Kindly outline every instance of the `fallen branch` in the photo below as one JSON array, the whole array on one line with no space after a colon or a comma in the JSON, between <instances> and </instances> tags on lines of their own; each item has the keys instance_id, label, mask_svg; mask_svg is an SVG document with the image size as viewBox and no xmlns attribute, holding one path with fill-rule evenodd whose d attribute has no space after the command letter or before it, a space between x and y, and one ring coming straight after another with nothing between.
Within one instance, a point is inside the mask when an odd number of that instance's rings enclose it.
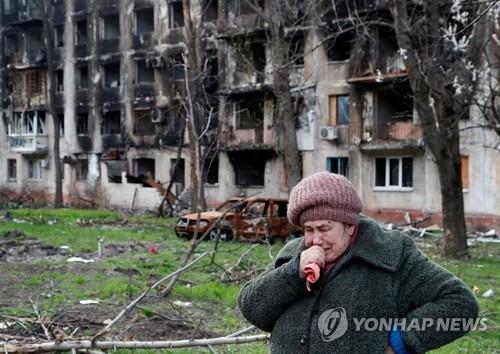
<instances>
[{"instance_id":1,"label":"fallen branch","mask_svg":"<svg viewBox=\"0 0 500 354\"><path fill-rule=\"evenodd\" d=\"M206 239L206 238L212 231L225 217L228 212L233 209L242 205L246 201L242 200L229 208L222 213L214 222L202 235L199 239L198 237L198 233L200 218L200 212L199 210L197 219L196 226L190 247L187 252L184 258L184 265L191 258L194 252L198 245ZM174 287L178 279L178 275L173 277L165 289L160 292L160 295L164 297L168 296ZM218 233L215 248L213 252L212 264L217 250L217 246L219 239L220 233Z\"/></svg>"},{"instance_id":2,"label":"fallen branch","mask_svg":"<svg viewBox=\"0 0 500 354\"><path fill-rule=\"evenodd\" d=\"M253 331L257 329L254 325L247 327L238 331L233 333L226 336L227 337L231 338L232 337L238 337L249 332Z\"/></svg>"},{"instance_id":3,"label":"fallen branch","mask_svg":"<svg viewBox=\"0 0 500 354\"><path fill-rule=\"evenodd\" d=\"M212 253L208 251L205 252L189 263L170 274L162 278L152 285L138 297L123 309L108 325L97 333L91 340L94 341L108 331L119 321L135 307L147 294L150 290L154 289L163 282L169 279L174 277L190 268L194 264L200 260L204 257Z\"/></svg>"},{"instance_id":4,"label":"fallen branch","mask_svg":"<svg viewBox=\"0 0 500 354\"><path fill-rule=\"evenodd\" d=\"M29 344L9 344L4 342L0 342L3 347L5 353L26 353L62 351L66 351L88 349L139 349L143 348L152 349L179 348L220 345L241 344L268 340L270 336L269 334L258 335L239 337L222 337L207 339L190 339L167 341L102 341L94 342L91 340L81 340L67 341L58 343L54 341L48 342Z\"/></svg>"},{"instance_id":5,"label":"fallen branch","mask_svg":"<svg viewBox=\"0 0 500 354\"><path fill-rule=\"evenodd\" d=\"M253 245L249 248L240 256L236 262L236 263L226 270L224 270L224 272L222 276L222 280L228 279L233 272L241 263L250 253L252 250L260 245L259 243Z\"/></svg>"},{"instance_id":6,"label":"fallen branch","mask_svg":"<svg viewBox=\"0 0 500 354\"><path fill-rule=\"evenodd\" d=\"M29 300L36 315L44 332L44 333L48 340L51 340L52 338L47 328L44 323L43 318L42 319L37 303L36 305L30 297Z\"/></svg>"}]
</instances>

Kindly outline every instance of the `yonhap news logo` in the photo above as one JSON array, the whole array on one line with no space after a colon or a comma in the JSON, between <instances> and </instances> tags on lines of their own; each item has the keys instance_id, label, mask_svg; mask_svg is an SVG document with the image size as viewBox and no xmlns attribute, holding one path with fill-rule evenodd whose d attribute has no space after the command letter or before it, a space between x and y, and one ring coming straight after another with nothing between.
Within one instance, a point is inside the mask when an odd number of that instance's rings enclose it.
<instances>
[{"instance_id":1,"label":"yonhap news logo","mask_svg":"<svg viewBox=\"0 0 500 354\"><path fill-rule=\"evenodd\" d=\"M328 309L322 312L318 320L318 328L325 342L330 342L341 337L346 333L349 326L351 323L355 332L362 331L372 332L377 331L390 331L393 329L397 329L401 331L424 331L429 330L438 332L473 331L483 331L487 330L487 318L389 318L371 318L365 317L361 318L355 317L348 319L346 310L343 306L332 309Z\"/></svg>"},{"instance_id":2,"label":"yonhap news logo","mask_svg":"<svg viewBox=\"0 0 500 354\"><path fill-rule=\"evenodd\" d=\"M318 320L318 326L323 339L326 343L334 340L344 335L347 330L348 326L346 311L344 307L339 307L334 309L329 309L323 312L320 316Z\"/></svg>"}]
</instances>

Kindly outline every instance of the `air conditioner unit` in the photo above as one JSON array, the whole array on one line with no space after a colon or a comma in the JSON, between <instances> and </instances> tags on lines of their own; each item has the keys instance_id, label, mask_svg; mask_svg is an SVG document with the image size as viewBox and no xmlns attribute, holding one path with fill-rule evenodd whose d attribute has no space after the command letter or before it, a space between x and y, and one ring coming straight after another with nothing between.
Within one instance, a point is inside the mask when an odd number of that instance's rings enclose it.
<instances>
[{"instance_id":1,"label":"air conditioner unit","mask_svg":"<svg viewBox=\"0 0 500 354\"><path fill-rule=\"evenodd\" d=\"M323 140L336 140L338 137L338 129L337 127L329 126L324 126L320 128L320 139Z\"/></svg>"}]
</instances>

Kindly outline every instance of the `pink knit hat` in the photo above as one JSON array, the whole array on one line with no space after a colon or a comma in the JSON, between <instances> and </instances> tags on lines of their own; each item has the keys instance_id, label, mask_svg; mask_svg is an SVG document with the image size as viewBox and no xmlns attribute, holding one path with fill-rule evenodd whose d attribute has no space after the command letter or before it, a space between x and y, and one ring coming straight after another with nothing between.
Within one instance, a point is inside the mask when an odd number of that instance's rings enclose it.
<instances>
[{"instance_id":1,"label":"pink knit hat","mask_svg":"<svg viewBox=\"0 0 500 354\"><path fill-rule=\"evenodd\" d=\"M341 222L353 225L358 225L359 214L362 209L362 203L351 182L344 176L327 172L319 172L302 179L291 191L289 201L287 215L290 223L301 227L305 222L315 220L329 220Z\"/></svg>"}]
</instances>

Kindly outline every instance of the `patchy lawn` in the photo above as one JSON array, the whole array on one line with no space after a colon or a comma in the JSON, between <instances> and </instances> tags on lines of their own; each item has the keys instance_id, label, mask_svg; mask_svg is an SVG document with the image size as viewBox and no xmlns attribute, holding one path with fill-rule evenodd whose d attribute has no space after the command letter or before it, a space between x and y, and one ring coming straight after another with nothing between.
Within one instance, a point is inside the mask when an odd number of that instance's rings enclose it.
<instances>
[{"instance_id":1,"label":"patchy lawn","mask_svg":"<svg viewBox=\"0 0 500 354\"><path fill-rule=\"evenodd\" d=\"M188 241L175 237L173 230L174 219L158 219L152 216L130 216L102 210L48 209L21 209L8 211L11 217L0 219L0 324L8 324L8 328L0 328L0 333L45 338L33 309L33 304L39 307L40 317L50 320L49 331L62 330L67 336L76 331L75 336L92 336L121 311L123 307L157 280L179 268L189 245ZM222 242L217 245L217 252L214 257L206 257L182 275L170 297L160 296L161 288L148 294L138 307L117 325L108 336L119 339L156 340L212 337L226 335L248 326L241 316L236 305L236 297L242 284L263 270L280 249L281 243L272 246L258 245L231 272L227 272L252 245L238 242ZM419 241L420 248L435 261L459 276L472 288L476 289L481 306L481 316L488 318L486 331L473 333L432 353L491 353L499 349L500 337L499 325L500 321L499 285L500 246L496 244L482 244L471 249L472 260L467 262L443 260L438 253L439 238ZM217 352L266 353L267 343L255 343L236 346L216 347ZM203 242L195 254L215 250L214 242ZM66 262L71 256L94 261L90 263ZM175 350L175 353L206 352L206 349ZM493 289L495 295L486 299L480 296L489 289ZM97 251L99 238L103 239L101 258ZM86 300L94 300L98 303L84 304ZM139 350L144 354L151 351Z\"/></svg>"}]
</instances>

